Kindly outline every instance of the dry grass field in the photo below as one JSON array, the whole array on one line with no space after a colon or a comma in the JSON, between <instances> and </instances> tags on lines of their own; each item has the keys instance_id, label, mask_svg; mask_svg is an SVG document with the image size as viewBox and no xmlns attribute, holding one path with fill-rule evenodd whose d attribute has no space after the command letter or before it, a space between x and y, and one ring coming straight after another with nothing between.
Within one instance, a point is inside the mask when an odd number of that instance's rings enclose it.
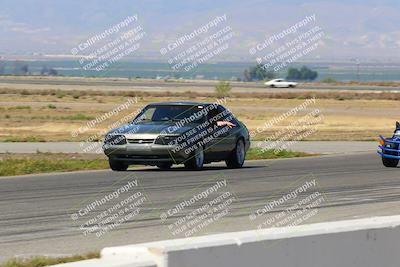
<instances>
[{"instance_id":1,"label":"dry grass field","mask_svg":"<svg viewBox=\"0 0 400 267\"><path fill-rule=\"evenodd\" d=\"M174 92L167 91L161 92L138 91L134 89L127 91L74 90L73 86L68 90L61 90L54 87L41 90L8 88L3 85L0 89L0 141L81 141L108 129L110 125L127 116L132 117L138 109L151 102L170 101L184 101L215 102L213 93L203 93L198 91ZM254 140L262 140L268 137L316 109L320 110L320 121L314 125L316 131L303 140L376 140L379 134L389 135L392 131L395 121L400 119L400 94L395 92L386 92L382 93L341 91L329 92L289 92L241 93L233 91L224 104L241 120L246 124L251 131L263 126L268 121L303 103L307 98L316 97L315 103L308 106L307 110L300 112L265 129L255 136ZM138 101L125 110L75 137L70 134L90 121L112 110L119 105L124 103L130 98L134 98Z\"/></svg>"}]
</instances>

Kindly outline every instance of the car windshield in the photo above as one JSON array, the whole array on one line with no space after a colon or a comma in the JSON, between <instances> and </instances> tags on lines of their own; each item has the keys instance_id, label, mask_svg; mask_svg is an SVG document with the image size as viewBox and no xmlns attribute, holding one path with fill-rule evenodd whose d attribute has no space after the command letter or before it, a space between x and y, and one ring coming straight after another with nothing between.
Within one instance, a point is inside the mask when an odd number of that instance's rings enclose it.
<instances>
[{"instance_id":1,"label":"car windshield","mask_svg":"<svg viewBox=\"0 0 400 267\"><path fill-rule=\"evenodd\" d=\"M202 106L177 105L158 105L154 106L149 106L144 109L138 116L135 120L135 122L156 121L178 121L191 118L190 122L199 123L203 121L205 117L201 113Z\"/></svg>"}]
</instances>

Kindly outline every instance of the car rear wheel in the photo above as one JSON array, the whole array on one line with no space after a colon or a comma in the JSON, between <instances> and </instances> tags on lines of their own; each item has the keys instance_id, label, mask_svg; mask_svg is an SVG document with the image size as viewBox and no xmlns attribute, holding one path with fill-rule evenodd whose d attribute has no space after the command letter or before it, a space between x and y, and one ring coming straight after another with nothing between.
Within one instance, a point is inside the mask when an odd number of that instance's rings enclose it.
<instances>
[{"instance_id":1,"label":"car rear wheel","mask_svg":"<svg viewBox=\"0 0 400 267\"><path fill-rule=\"evenodd\" d=\"M202 146L199 146L190 157L184 164L186 168L194 170L201 170L204 164L204 151Z\"/></svg>"},{"instance_id":2,"label":"car rear wheel","mask_svg":"<svg viewBox=\"0 0 400 267\"><path fill-rule=\"evenodd\" d=\"M399 160L397 159L386 158L382 158L383 165L386 167L394 168L397 167L397 166L399 162Z\"/></svg>"},{"instance_id":3,"label":"car rear wheel","mask_svg":"<svg viewBox=\"0 0 400 267\"><path fill-rule=\"evenodd\" d=\"M235 149L233 150L231 154L225 161L228 168L240 168L243 166L245 158L245 153L246 155L244 143L242 139L241 139L237 141Z\"/></svg>"},{"instance_id":4,"label":"car rear wheel","mask_svg":"<svg viewBox=\"0 0 400 267\"><path fill-rule=\"evenodd\" d=\"M157 166L158 168L163 170L170 169L172 165L171 163L165 163L161 164L158 164Z\"/></svg>"},{"instance_id":5,"label":"car rear wheel","mask_svg":"<svg viewBox=\"0 0 400 267\"><path fill-rule=\"evenodd\" d=\"M126 171L128 167L128 165L123 162L111 159L109 159L109 163L110 167L113 171Z\"/></svg>"}]
</instances>

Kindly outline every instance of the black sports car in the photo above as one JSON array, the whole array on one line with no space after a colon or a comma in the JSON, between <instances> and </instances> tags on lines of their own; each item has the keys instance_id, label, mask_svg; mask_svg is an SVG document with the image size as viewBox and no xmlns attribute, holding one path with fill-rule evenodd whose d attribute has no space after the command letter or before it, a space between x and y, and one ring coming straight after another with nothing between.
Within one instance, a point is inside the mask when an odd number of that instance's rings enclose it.
<instances>
[{"instance_id":1,"label":"black sports car","mask_svg":"<svg viewBox=\"0 0 400 267\"><path fill-rule=\"evenodd\" d=\"M243 165L246 153L250 145L249 133L245 125L236 119L229 110L218 104L187 102L166 102L147 105L130 124L112 130L106 135L103 147L104 153L108 156L111 169L117 171L125 171L129 165L136 164L157 166L162 169L168 169L174 164L184 164L186 168L198 170L205 164L224 160L229 168L239 168Z\"/></svg>"}]
</instances>

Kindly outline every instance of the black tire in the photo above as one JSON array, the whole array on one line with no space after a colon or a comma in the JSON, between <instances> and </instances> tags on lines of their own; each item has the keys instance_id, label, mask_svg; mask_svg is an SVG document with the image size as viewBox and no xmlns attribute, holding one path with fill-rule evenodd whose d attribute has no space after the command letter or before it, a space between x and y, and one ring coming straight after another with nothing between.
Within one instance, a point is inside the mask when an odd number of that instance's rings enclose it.
<instances>
[{"instance_id":1,"label":"black tire","mask_svg":"<svg viewBox=\"0 0 400 267\"><path fill-rule=\"evenodd\" d=\"M128 165L123 162L115 160L109 159L109 163L110 167L113 171L126 171L128 167Z\"/></svg>"},{"instance_id":2,"label":"black tire","mask_svg":"<svg viewBox=\"0 0 400 267\"><path fill-rule=\"evenodd\" d=\"M187 169L196 170L200 170L203 168L204 162L204 150L202 146L199 146L190 156L184 163L184 164Z\"/></svg>"},{"instance_id":3,"label":"black tire","mask_svg":"<svg viewBox=\"0 0 400 267\"><path fill-rule=\"evenodd\" d=\"M399 162L399 160L397 159L386 158L382 158L383 165L386 167L392 168L396 168Z\"/></svg>"},{"instance_id":4,"label":"black tire","mask_svg":"<svg viewBox=\"0 0 400 267\"><path fill-rule=\"evenodd\" d=\"M294 88L296 86L292 85L289 85L289 88Z\"/></svg>"},{"instance_id":5,"label":"black tire","mask_svg":"<svg viewBox=\"0 0 400 267\"><path fill-rule=\"evenodd\" d=\"M271 84L273 85L270 85L270 88L275 88L275 85Z\"/></svg>"},{"instance_id":6,"label":"black tire","mask_svg":"<svg viewBox=\"0 0 400 267\"><path fill-rule=\"evenodd\" d=\"M166 170L171 168L172 164L173 163L161 163L163 164L158 164L157 166L159 169Z\"/></svg>"},{"instance_id":7,"label":"black tire","mask_svg":"<svg viewBox=\"0 0 400 267\"><path fill-rule=\"evenodd\" d=\"M246 150L245 152L245 147L243 139L239 139L236 144L235 148L231 153L229 156L225 161L228 168L241 168L243 165L245 160Z\"/></svg>"}]
</instances>

